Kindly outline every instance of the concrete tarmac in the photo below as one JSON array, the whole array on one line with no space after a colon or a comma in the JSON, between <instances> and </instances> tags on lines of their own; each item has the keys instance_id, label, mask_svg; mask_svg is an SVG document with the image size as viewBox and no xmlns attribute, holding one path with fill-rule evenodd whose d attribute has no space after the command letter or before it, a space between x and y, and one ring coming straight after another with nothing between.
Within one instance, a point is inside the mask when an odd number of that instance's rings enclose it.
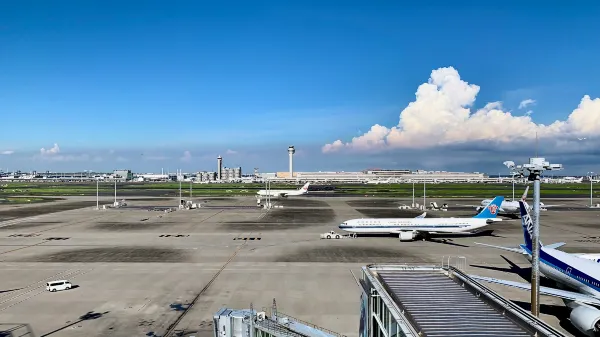
<instances>
[{"instance_id":1,"label":"concrete tarmac","mask_svg":"<svg viewBox=\"0 0 600 337\"><path fill-rule=\"evenodd\" d=\"M37 336L165 336L166 331L183 336L212 336L212 316L220 307L247 308L252 304L257 308L270 307L275 297L279 311L351 337L359 336L360 292L353 275L360 277L360 266L376 263L440 264L444 256L462 256L466 258L468 273L526 282L531 267L521 255L475 245L474 241L496 245L515 246L523 242L520 220L502 222L489 226L491 233L474 237L458 236L435 237L430 241L399 242L397 236L367 237L339 240L319 240L319 234L332 230L341 232L336 226L347 219L366 217L415 216L422 212L400 210L396 207L411 200L367 198L291 198L274 203L284 207L269 210L247 207L257 204L254 197L214 198L203 197L205 208L170 212L147 210L160 206L177 206L177 199L163 200L140 198L129 202L130 208L95 210L95 197L68 197L56 204L58 212L49 204L15 206L0 206L0 216L7 214L0 223L0 324L28 323ZM585 199L564 199L560 210L542 212L541 234L543 243L566 242L562 249L568 252L600 252L600 237L598 223L600 212L584 209ZM568 312L560 300L542 296L542 319L569 334L575 333L568 320ZM497 285L487 285L525 308L529 305L530 293ZM439 204L446 202L451 206L448 212L428 211L428 217L472 216L475 211L464 207L453 209L454 200L431 199ZM45 291L46 281L67 279L77 286L71 290L52 293ZM106 197L100 204L109 204L113 201ZM86 207L72 209L73 203Z\"/></svg>"}]
</instances>

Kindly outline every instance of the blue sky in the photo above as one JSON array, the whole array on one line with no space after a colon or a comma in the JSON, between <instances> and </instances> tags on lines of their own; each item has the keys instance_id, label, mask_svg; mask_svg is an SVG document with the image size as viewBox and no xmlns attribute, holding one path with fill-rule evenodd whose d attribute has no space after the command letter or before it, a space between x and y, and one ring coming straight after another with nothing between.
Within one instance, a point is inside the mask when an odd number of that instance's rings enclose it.
<instances>
[{"instance_id":1,"label":"blue sky","mask_svg":"<svg viewBox=\"0 0 600 337\"><path fill-rule=\"evenodd\" d=\"M592 99L600 96L599 44L595 42L600 31L600 6L590 1L560 5L534 1L523 3L508 1L447 3L439 1L420 2L376 1L227 1L17 1L0 3L0 151L14 153L0 156L0 168L43 169L108 169L125 166L137 170L159 170L163 167L197 170L212 169L215 155L233 152L224 163L269 171L286 170L286 147L292 143L299 151L296 168L306 170L351 170L372 167L398 167L442 169L486 170L496 172L504 158L488 163L449 164L437 159L439 148L430 149L432 159L422 152L394 152L397 159L373 152L325 154L320 147L338 139L347 142L375 125L397 126L400 112L414 99L418 85L426 83L433 69L453 66L464 80L481 86L473 110L501 100L505 111L517 112L520 101L535 99L533 121L545 124L566 119L587 93ZM53 161L39 158L41 148L49 148L58 143L61 157ZM179 161L185 150L192 154L190 161ZM580 157L576 167L586 169Z\"/></svg>"}]
</instances>

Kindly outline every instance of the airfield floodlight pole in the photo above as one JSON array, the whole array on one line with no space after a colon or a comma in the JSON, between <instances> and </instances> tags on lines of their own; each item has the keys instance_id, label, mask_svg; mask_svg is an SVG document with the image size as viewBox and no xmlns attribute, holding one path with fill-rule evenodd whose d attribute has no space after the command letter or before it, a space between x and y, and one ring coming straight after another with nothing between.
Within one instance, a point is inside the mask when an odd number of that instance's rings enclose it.
<instances>
[{"instance_id":1,"label":"airfield floodlight pole","mask_svg":"<svg viewBox=\"0 0 600 337\"><path fill-rule=\"evenodd\" d=\"M415 207L415 183L413 180L412 186L413 184L412 189L412 207Z\"/></svg>"},{"instance_id":2,"label":"airfield floodlight pole","mask_svg":"<svg viewBox=\"0 0 600 337\"><path fill-rule=\"evenodd\" d=\"M424 185L423 200L423 208L426 209L426 183L424 180Z\"/></svg>"},{"instance_id":3,"label":"airfield floodlight pole","mask_svg":"<svg viewBox=\"0 0 600 337\"><path fill-rule=\"evenodd\" d=\"M99 210L99 180L97 180L97 194L96 192L97 200L97 205L96 210Z\"/></svg>"},{"instance_id":4,"label":"airfield floodlight pole","mask_svg":"<svg viewBox=\"0 0 600 337\"><path fill-rule=\"evenodd\" d=\"M593 181L592 177L594 172L588 172L589 177L590 181L590 207L593 207Z\"/></svg>"},{"instance_id":5,"label":"airfield floodlight pole","mask_svg":"<svg viewBox=\"0 0 600 337\"><path fill-rule=\"evenodd\" d=\"M533 209L534 213L533 222L533 226L531 234L532 238L532 266L531 289L531 309L532 315L539 317L539 234L540 202L540 175L546 170L560 170L563 168L562 164L551 164L543 158L535 157L530 159L528 164L515 166L514 162L510 161L504 162L507 167L522 176L528 175L528 180L534 182L534 194Z\"/></svg>"},{"instance_id":6,"label":"airfield floodlight pole","mask_svg":"<svg viewBox=\"0 0 600 337\"><path fill-rule=\"evenodd\" d=\"M114 186L114 204L116 207L117 201L117 179L115 175L114 181L115 185Z\"/></svg>"},{"instance_id":7,"label":"airfield floodlight pole","mask_svg":"<svg viewBox=\"0 0 600 337\"><path fill-rule=\"evenodd\" d=\"M513 173L512 178L512 199L510 200L514 201L515 199L515 176Z\"/></svg>"}]
</instances>

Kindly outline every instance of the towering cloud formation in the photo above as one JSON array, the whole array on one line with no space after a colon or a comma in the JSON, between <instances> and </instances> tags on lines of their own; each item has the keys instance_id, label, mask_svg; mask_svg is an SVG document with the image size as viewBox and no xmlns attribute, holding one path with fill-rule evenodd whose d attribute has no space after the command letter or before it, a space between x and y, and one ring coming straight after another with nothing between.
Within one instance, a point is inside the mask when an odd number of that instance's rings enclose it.
<instances>
[{"instance_id":1,"label":"towering cloud formation","mask_svg":"<svg viewBox=\"0 0 600 337\"><path fill-rule=\"evenodd\" d=\"M336 152L344 149L369 152L379 150L399 148L425 148L434 146L466 143L474 141L483 141L505 143L521 138L535 138L536 134L540 137L553 137L570 139L600 133L600 98L592 99L587 95L583 97L579 105L565 121L556 121L549 125L535 124L529 115L515 116L503 110L500 102L489 103L483 108L473 112L471 108L480 89L479 86L462 81L459 74L452 66L432 71L428 82L420 85L417 90L415 101L410 103L400 114L399 124L391 128L376 124L366 133L353 139L347 143L337 140L330 144L326 144L321 150L325 153ZM524 106L533 103L529 100Z\"/></svg>"}]
</instances>

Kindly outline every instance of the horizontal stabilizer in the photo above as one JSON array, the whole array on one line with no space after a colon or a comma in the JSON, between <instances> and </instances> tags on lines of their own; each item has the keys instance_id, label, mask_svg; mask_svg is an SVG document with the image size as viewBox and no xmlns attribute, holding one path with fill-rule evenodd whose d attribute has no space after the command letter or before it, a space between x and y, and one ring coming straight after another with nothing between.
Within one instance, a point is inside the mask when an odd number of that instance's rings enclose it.
<instances>
[{"instance_id":1,"label":"horizontal stabilizer","mask_svg":"<svg viewBox=\"0 0 600 337\"><path fill-rule=\"evenodd\" d=\"M519 248L514 248L498 246L491 245L487 244L479 243L475 242L475 244L499 249L508 251L522 254L526 254L526 253L523 249Z\"/></svg>"},{"instance_id":2,"label":"horizontal stabilizer","mask_svg":"<svg viewBox=\"0 0 600 337\"><path fill-rule=\"evenodd\" d=\"M555 243L543 246L546 248L556 249L566 244L567 243L561 242L557 242L559 243Z\"/></svg>"},{"instance_id":3,"label":"horizontal stabilizer","mask_svg":"<svg viewBox=\"0 0 600 337\"><path fill-rule=\"evenodd\" d=\"M415 217L416 218L425 218L427 213L425 212L420 215Z\"/></svg>"},{"instance_id":4,"label":"horizontal stabilizer","mask_svg":"<svg viewBox=\"0 0 600 337\"><path fill-rule=\"evenodd\" d=\"M575 292L564 290L546 287L540 287L540 294L544 295L557 297L569 300L595 305L600 305L600 299L595 297ZM478 280L512 287L530 291L531 289L531 284L498 279L473 275L468 275L472 278Z\"/></svg>"}]
</instances>

